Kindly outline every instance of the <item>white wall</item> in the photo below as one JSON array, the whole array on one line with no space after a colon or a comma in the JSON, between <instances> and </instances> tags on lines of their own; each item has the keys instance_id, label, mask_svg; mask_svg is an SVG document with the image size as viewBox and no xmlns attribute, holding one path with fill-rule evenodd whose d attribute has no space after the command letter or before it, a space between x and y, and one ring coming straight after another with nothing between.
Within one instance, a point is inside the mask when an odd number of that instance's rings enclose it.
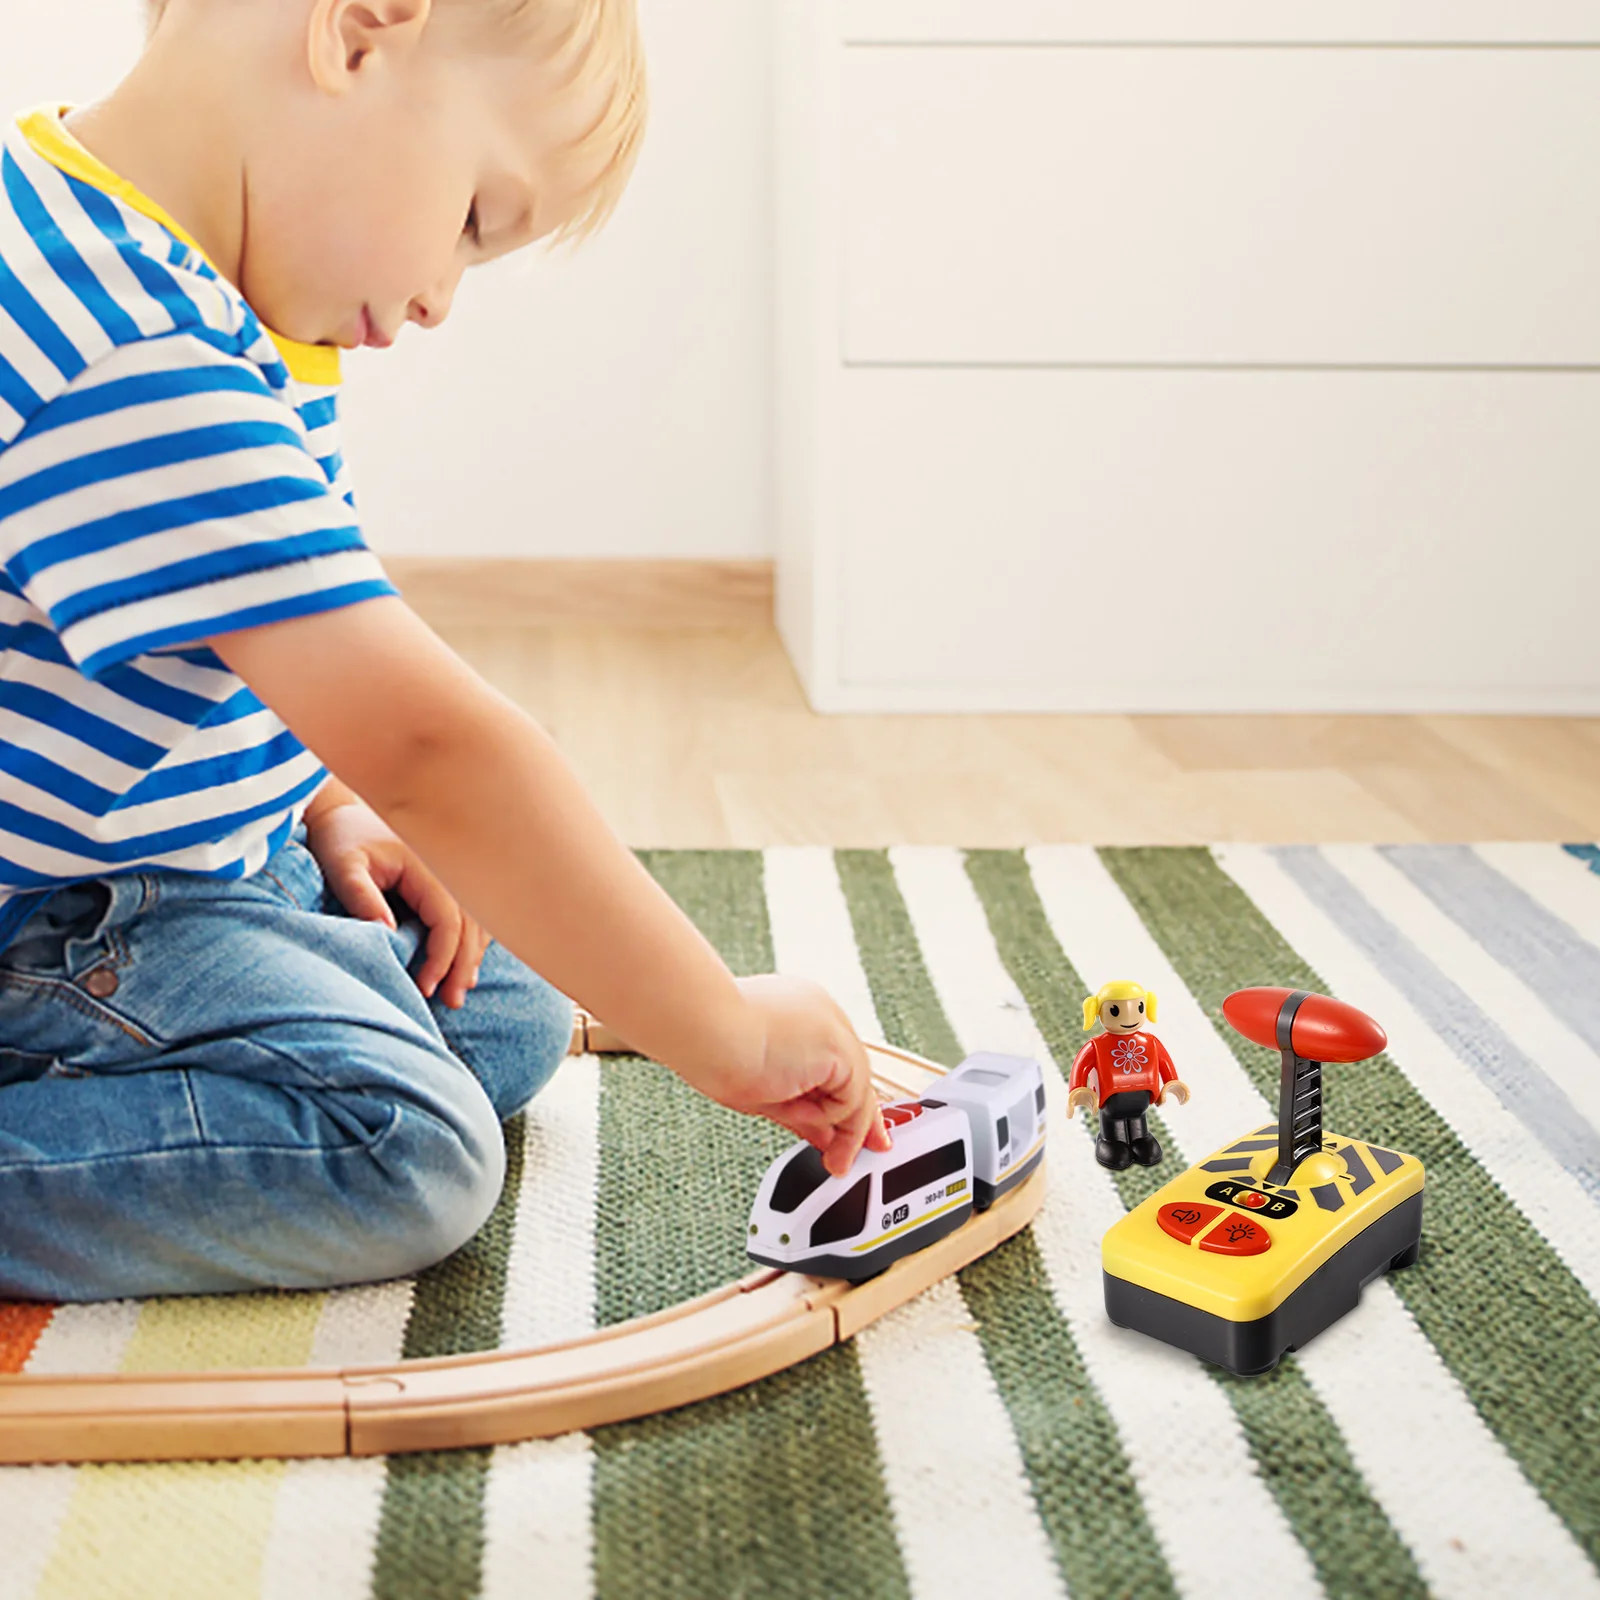
<instances>
[{"instance_id":1,"label":"white wall","mask_svg":"<svg viewBox=\"0 0 1600 1600\"><path fill-rule=\"evenodd\" d=\"M443 331L408 330L393 350L347 356L346 439L370 541L384 553L525 556L763 557L770 552L772 358L767 6L750 0L641 0L652 70L654 117L634 184L607 233L572 255L515 258L471 274ZM139 49L140 0L0 0L0 108L13 109L52 98L82 102L107 90Z\"/></svg>"}]
</instances>

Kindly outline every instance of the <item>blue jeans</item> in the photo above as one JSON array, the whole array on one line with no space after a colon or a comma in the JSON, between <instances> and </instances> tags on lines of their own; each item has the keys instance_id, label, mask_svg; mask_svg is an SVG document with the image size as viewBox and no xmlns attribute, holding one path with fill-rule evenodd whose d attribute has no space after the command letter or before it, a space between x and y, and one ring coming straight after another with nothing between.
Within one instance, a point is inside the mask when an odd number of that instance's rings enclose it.
<instances>
[{"instance_id":1,"label":"blue jeans","mask_svg":"<svg viewBox=\"0 0 1600 1600\"><path fill-rule=\"evenodd\" d=\"M408 916L397 931L343 913L299 830L256 875L238 882L161 869L91 880L56 893L0 954L0 1298L86 1301L119 1297L328 1286L403 1276L433 1263L471 1239L495 1205L506 1173L501 1121L526 1105L565 1057L572 1006L500 945L491 945L461 1011L423 998L412 977L426 931Z\"/></svg>"}]
</instances>

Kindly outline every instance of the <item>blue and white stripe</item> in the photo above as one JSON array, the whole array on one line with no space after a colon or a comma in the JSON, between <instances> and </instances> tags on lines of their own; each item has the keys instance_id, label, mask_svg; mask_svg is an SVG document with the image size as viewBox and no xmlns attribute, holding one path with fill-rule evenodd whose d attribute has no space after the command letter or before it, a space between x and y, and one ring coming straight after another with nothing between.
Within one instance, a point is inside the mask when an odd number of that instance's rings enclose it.
<instances>
[{"instance_id":1,"label":"blue and white stripe","mask_svg":"<svg viewBox=\"0 0 1600 1600\"><path fill-rule=\"evenodd\" d=\"M318 762L204 643L209 637L394 593L361 535L340 447L335 366L324 353L275 342L240 296L160 212L76 143L54 110L21 117L0 142L0 947L51 888L82 878L155 865L232 877L253 873L285 837L325 775ZM317 360L319 383L295 374L296 352Z\"/></svg>"}]
</instances>

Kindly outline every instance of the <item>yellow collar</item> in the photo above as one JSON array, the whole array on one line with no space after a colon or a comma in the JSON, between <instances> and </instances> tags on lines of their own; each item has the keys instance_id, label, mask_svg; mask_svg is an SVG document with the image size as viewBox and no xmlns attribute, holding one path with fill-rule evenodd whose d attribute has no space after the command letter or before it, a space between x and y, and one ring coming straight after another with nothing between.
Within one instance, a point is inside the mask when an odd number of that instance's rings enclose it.
<instances>
[{"instance_id":1,"label":"yellow collar","mask_svg":"<svg viewBox=\"0 0 1600 1600\"><path fill-rule=\"evenodd\" d=\"M35 151L63 171L102 190L160 225L207 260L199 244L161 207L93 155L66 127L63 118L73 107L53 104L41 107L17 117L18 126ZM313 345L291 340L267 329L291 374L300 382L323 387L338 386L341 378L340 351L336 345Z\"/></svg>"}]
</instances>

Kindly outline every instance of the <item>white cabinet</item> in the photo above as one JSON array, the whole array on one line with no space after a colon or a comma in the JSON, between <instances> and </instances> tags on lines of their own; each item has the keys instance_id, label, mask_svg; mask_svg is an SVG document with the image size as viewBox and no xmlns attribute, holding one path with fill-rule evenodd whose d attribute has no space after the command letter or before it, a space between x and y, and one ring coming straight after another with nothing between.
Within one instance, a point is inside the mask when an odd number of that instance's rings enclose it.
<instances>
[{"instance_id":1,"label":"white cabinet","mask_svg":"<svg viewBox=\"0 0 1600 1600\"><path fill-rule=\"evenodd\" d=\"M1600 583L1600 33L1600 4L1555 0L1271 0L1115 0L846 0L780 0L777 106L778 603L780 628L820 709L1600 710L1600 652L1589 617Z\"/></svg>"}]
</instances>

